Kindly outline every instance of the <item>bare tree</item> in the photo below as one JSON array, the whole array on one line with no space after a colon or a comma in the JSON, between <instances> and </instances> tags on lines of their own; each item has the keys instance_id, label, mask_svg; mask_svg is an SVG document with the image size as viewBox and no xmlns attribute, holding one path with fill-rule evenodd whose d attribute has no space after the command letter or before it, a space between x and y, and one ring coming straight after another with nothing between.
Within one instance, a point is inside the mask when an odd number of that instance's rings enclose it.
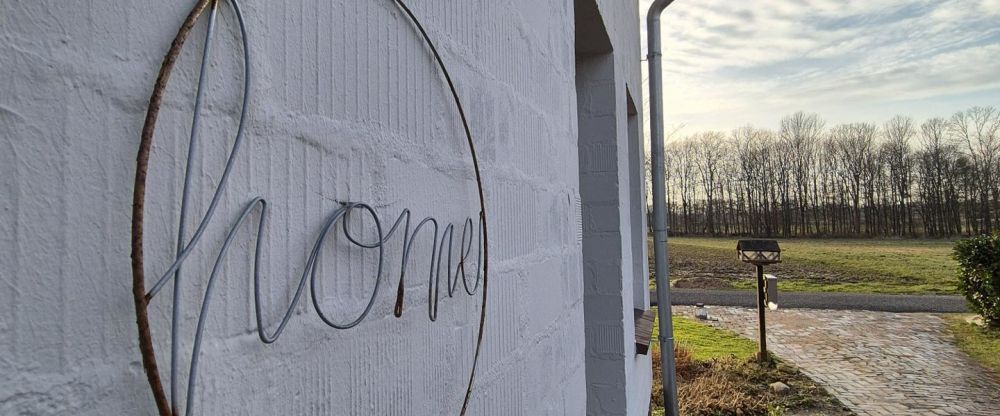
<instances>
[{"instance_id":1,"label":"bare tree","mask_svg":"<svg viewBox=\"0 0 1000 416\"><path fill-rule=\"evenodd\" d=\"M807 215L809 203L810 185L813 175L814 161L817 144L822 134L825 123L817 114L810 114L800 111L782 119L780 130L780 136L784 149L788 151L788 161L791 165L792 178L795 184L795 197L799 215L799 229L801 234L809 234L809 220Z\"/></svg>"},{"instance_id":2,"label":"bare tree","mask_svg":"<svg viewBox=\"0 0 1000 416\"><path fill-rule=\"evenodd\" d=\"M889 182L891 186L891 200L892 206L888 208L891 212L890 219L893 223L894 232L898 235L913 234L913 217L910 202L911 190L913 182L913 160L910 142L916 132L911 118L898 115L884 124L883 130L885 134L886 141L883 145L883 154L889 170Z\"/></svg>"},{"instance_id":3,"label":"bare tree","mask_svg":"<svg viewBox=\"0 0 1000 416\"><path fill-rule=\"evenodd\" d=\"M957 151L954 145L950 144L947 139L948 122L941 118L935 118L925 122L921 126L921 134L923 150L918 153L917 160L920 194L920 198L923 202L923 207L921 215L926 233L931 236L948 236L954 234L957 224L960 233L961 224L960 220L956 222L957 217L948 213L959 211L947 208L956 206L957 194L955 190L955 162Z\"/></svg>"},{"instance_id":4,"label":"bare tree","mask_svg":"<svg viewBox=\"0 0 1000 416\"><path fill-rule=\"evenodd\" d=\"M877 129L872 123L852 123L835 127L833 133L837 146L837 156L844 169L843 175L849 180L849 187L853 208L853 233L859 235L863 233L861 198L863 193L868 203L874 198L870 196L873 171L876 164L874 148Z\"/></svg>"},{"instance_id":5,"label":"bare tree","mask_svg":"<svg viewBox=\"0 0 1000 416\"><path fill-rule=\"evenodd\" d=\"M744 185L744 193L746 197L746 210L751 218L759 219L748 224L748 233L768 235L771 233L770 222L768 194L770 186L768 176L765 170L769 163L769 148L772 144L772 136L770 132L750 126L746 126L733 131L732 136L737 146L737 161L735 165L741 171L737 176Z\"/></svg>"},{"instance_id":6,"label":"bare tree","mask_svg":"<svg viewBox=\"0 0 1000 416\"><path fill-rule=\"evenodd\" d=\"M715 217L716 213L715 200L721 176L719 172L724 150L722 146L725 138L724 134L717 132L708 132L695 136L693 141L695 152L695 162L705 198L705 227L708 234L716 234Z\"/></svg>"},{"instance_id":7,"label":"bare tree","mask_svg":"<svg viewBox=\"0 0 1000 416\"><path fill-rule=\"evenodd\" d=\"M975 171L975 177L978 187L980 208L978 221L974 222L974 227L988 234L992 229L992 211L994 207L994 202L1000 195L997 189L997 163L1000 159L1000 138L997 133L1000 128L1000 119L994 107L974 107L968 110L956 113L951 120L949 131L955 140L965 146Z\"/></svg>"},{"instance_id":8,"label":"bare tree","mask_svg":"<svg viewBox=\"0 0 1000 416\"><path fill-rule=\"evenodd\" d=\"M692 219L695 200L695 195L697 176L697 171L695 159L697 158L697 148L694 141L687 138L671 144L672 152L675 156L673 176L676 178L677 189L681 202L681 211L683 227L685 233L692 233Z\"/></svg>"}]
</instances>

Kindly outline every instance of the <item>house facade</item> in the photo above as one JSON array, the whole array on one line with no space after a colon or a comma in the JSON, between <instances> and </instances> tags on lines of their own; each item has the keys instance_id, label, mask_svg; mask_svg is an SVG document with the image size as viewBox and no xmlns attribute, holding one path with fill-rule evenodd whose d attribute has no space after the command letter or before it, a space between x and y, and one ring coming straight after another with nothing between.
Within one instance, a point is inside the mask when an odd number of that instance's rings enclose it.
<instances>
[{"instance_id":1,"label":"house facade","mask_svg":"<svg viewBox=\"0 0 1000 416\"><path fill-rule=\"evenodd\" d=\"M0 343L0 414L78 415L157 414L157 405L204 415L584 415L647 415L651 380L649 357L635 350L635 313L648 309L639 11L634 0L363 0L122 2L6 1L0 7L0 149L0 256L2 321Z\"/></svg>"}]
</instances>

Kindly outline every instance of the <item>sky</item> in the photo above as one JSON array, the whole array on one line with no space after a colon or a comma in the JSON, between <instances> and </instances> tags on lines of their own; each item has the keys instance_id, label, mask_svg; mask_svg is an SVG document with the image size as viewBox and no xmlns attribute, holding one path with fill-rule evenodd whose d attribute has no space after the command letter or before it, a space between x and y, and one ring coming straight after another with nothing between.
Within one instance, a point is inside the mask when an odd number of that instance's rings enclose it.
<instances>
[{"instance_id":1,"label":"sky","mask_svg":"<svg viewBox=\"0 0 1000 416\"><path fill-rule=\"evenodd\" d=\"M745 124L777 129L782 116L801 110L821 114L828 126L849 122L882 122L897 114L910 115L919 121L933 117L946 117L975 105L1000 107L1000 0L741 0L676 0L662 15L664 55L665 123L669 129L681 127L680 136L707 130L729 131ZM652 0L639 0L645 60L645 14Z\"/></svg>"}]
</instances>

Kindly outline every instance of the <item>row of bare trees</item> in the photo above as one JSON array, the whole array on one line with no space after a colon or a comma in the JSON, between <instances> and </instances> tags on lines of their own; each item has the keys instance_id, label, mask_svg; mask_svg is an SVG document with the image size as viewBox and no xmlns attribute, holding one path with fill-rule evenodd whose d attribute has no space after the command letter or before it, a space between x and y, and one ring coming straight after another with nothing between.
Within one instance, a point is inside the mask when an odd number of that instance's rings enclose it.
<instances>
[{"instance_id":1,"label":"row of bare trees","mask_svg":"<svg viewBox=\"0 0 1000 416\"><path fill-rule=\"evenodd\" d=\"M910 117L897 116L880 125L869 123L851 123L827 127L820 115L799 112L783 118L777 131L746 126L727 133L715 131L703 132L672 141L666 147L666 177L668 213L672 233L683 234L782 236L920 236L941 237L986 233L1000 230L1000 113L994 107L974 107L946 119L934 118L917 125Z\"/></svg>"}]
</instances>

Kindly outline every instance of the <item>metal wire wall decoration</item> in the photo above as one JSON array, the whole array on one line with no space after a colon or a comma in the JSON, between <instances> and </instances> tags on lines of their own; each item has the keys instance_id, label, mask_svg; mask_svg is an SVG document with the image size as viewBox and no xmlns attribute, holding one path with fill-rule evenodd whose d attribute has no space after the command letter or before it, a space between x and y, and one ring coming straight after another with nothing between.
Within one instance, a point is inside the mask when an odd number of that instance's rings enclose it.
<instances>
[{"instance_id":1,"label":"metal wire wall decoration","mask_svg":"<svg viewBox=\"0 0 1000 416\"><path fill-rule=\"evenodd\" d=\"M180 27L161 65L148 106L137 157L131 230L131 264L139 343L143 365L159 414L165 416L181 414L179 326L181 319L182 265L196 249L208 225L213 219L243 142L251 93L251 58L246 25L239 0L198 0ZM261 249L268 216L268 202L262 197L253 197L244 207L230 228L209 276L199 312L188 372L183 410L187 416L193 412L201 345L212 296L222 265L239 229L254 218L253 213L259 212L253 257L254 306L258 338L265 344L276 342L288 325L309 281L313 308L325 324L336 329L347 329L357 326L368 316L379 293L385 260L385 245L397 232L402 234L403 245L400 274L393 314L402 317L405 273L415 238L426 228L432 232L428 294L428 319L437 320L441 274L445 272L447 293L450 298L457 292L459 280L467 295L481 294L479 327L474 356L460 414L466 414L484 335L488 279L488 251L485 200L479 163L466 115L453 82L434 44L419 21L402 0L386 0L394 3L418 32L431 53L449 88L464 129L477 183L480 213L478 219L466 218L459 240L457 264L453 261L456 228L454 224L445 225L432 217L423 218L411 229L411 211L405 208L387 231L373 207L363 202L346 202L327 216L312 247L292 299L276 328L271 333L266 329L261 305L260 276ZM158 115L169 78L191 30L207 10L208 24L194 105L178 226L177 252L173 262L154 282L150 289L146 291L143 252L144 210L148 164ZM243 53L243 96L237 131L221 177L207 209L190 238L185 240L192 174L192 161L196 159L209 55L221 2L228 4L236 17ZM356 247L379 251L374 288L363 311L350 322L336 322L325 314L316 295L317 266L325 242L335 231L339 220L344 238ZM173 285L169 387L169 397L164 390L156 358L149 324L148 305L171 280ZM352 233L347 220L352 215L368 215L375 226L378 239L366 241ZM475 242L477 254L475 280L470 284L466 268Z\"/></svg>"}]
</instances>

